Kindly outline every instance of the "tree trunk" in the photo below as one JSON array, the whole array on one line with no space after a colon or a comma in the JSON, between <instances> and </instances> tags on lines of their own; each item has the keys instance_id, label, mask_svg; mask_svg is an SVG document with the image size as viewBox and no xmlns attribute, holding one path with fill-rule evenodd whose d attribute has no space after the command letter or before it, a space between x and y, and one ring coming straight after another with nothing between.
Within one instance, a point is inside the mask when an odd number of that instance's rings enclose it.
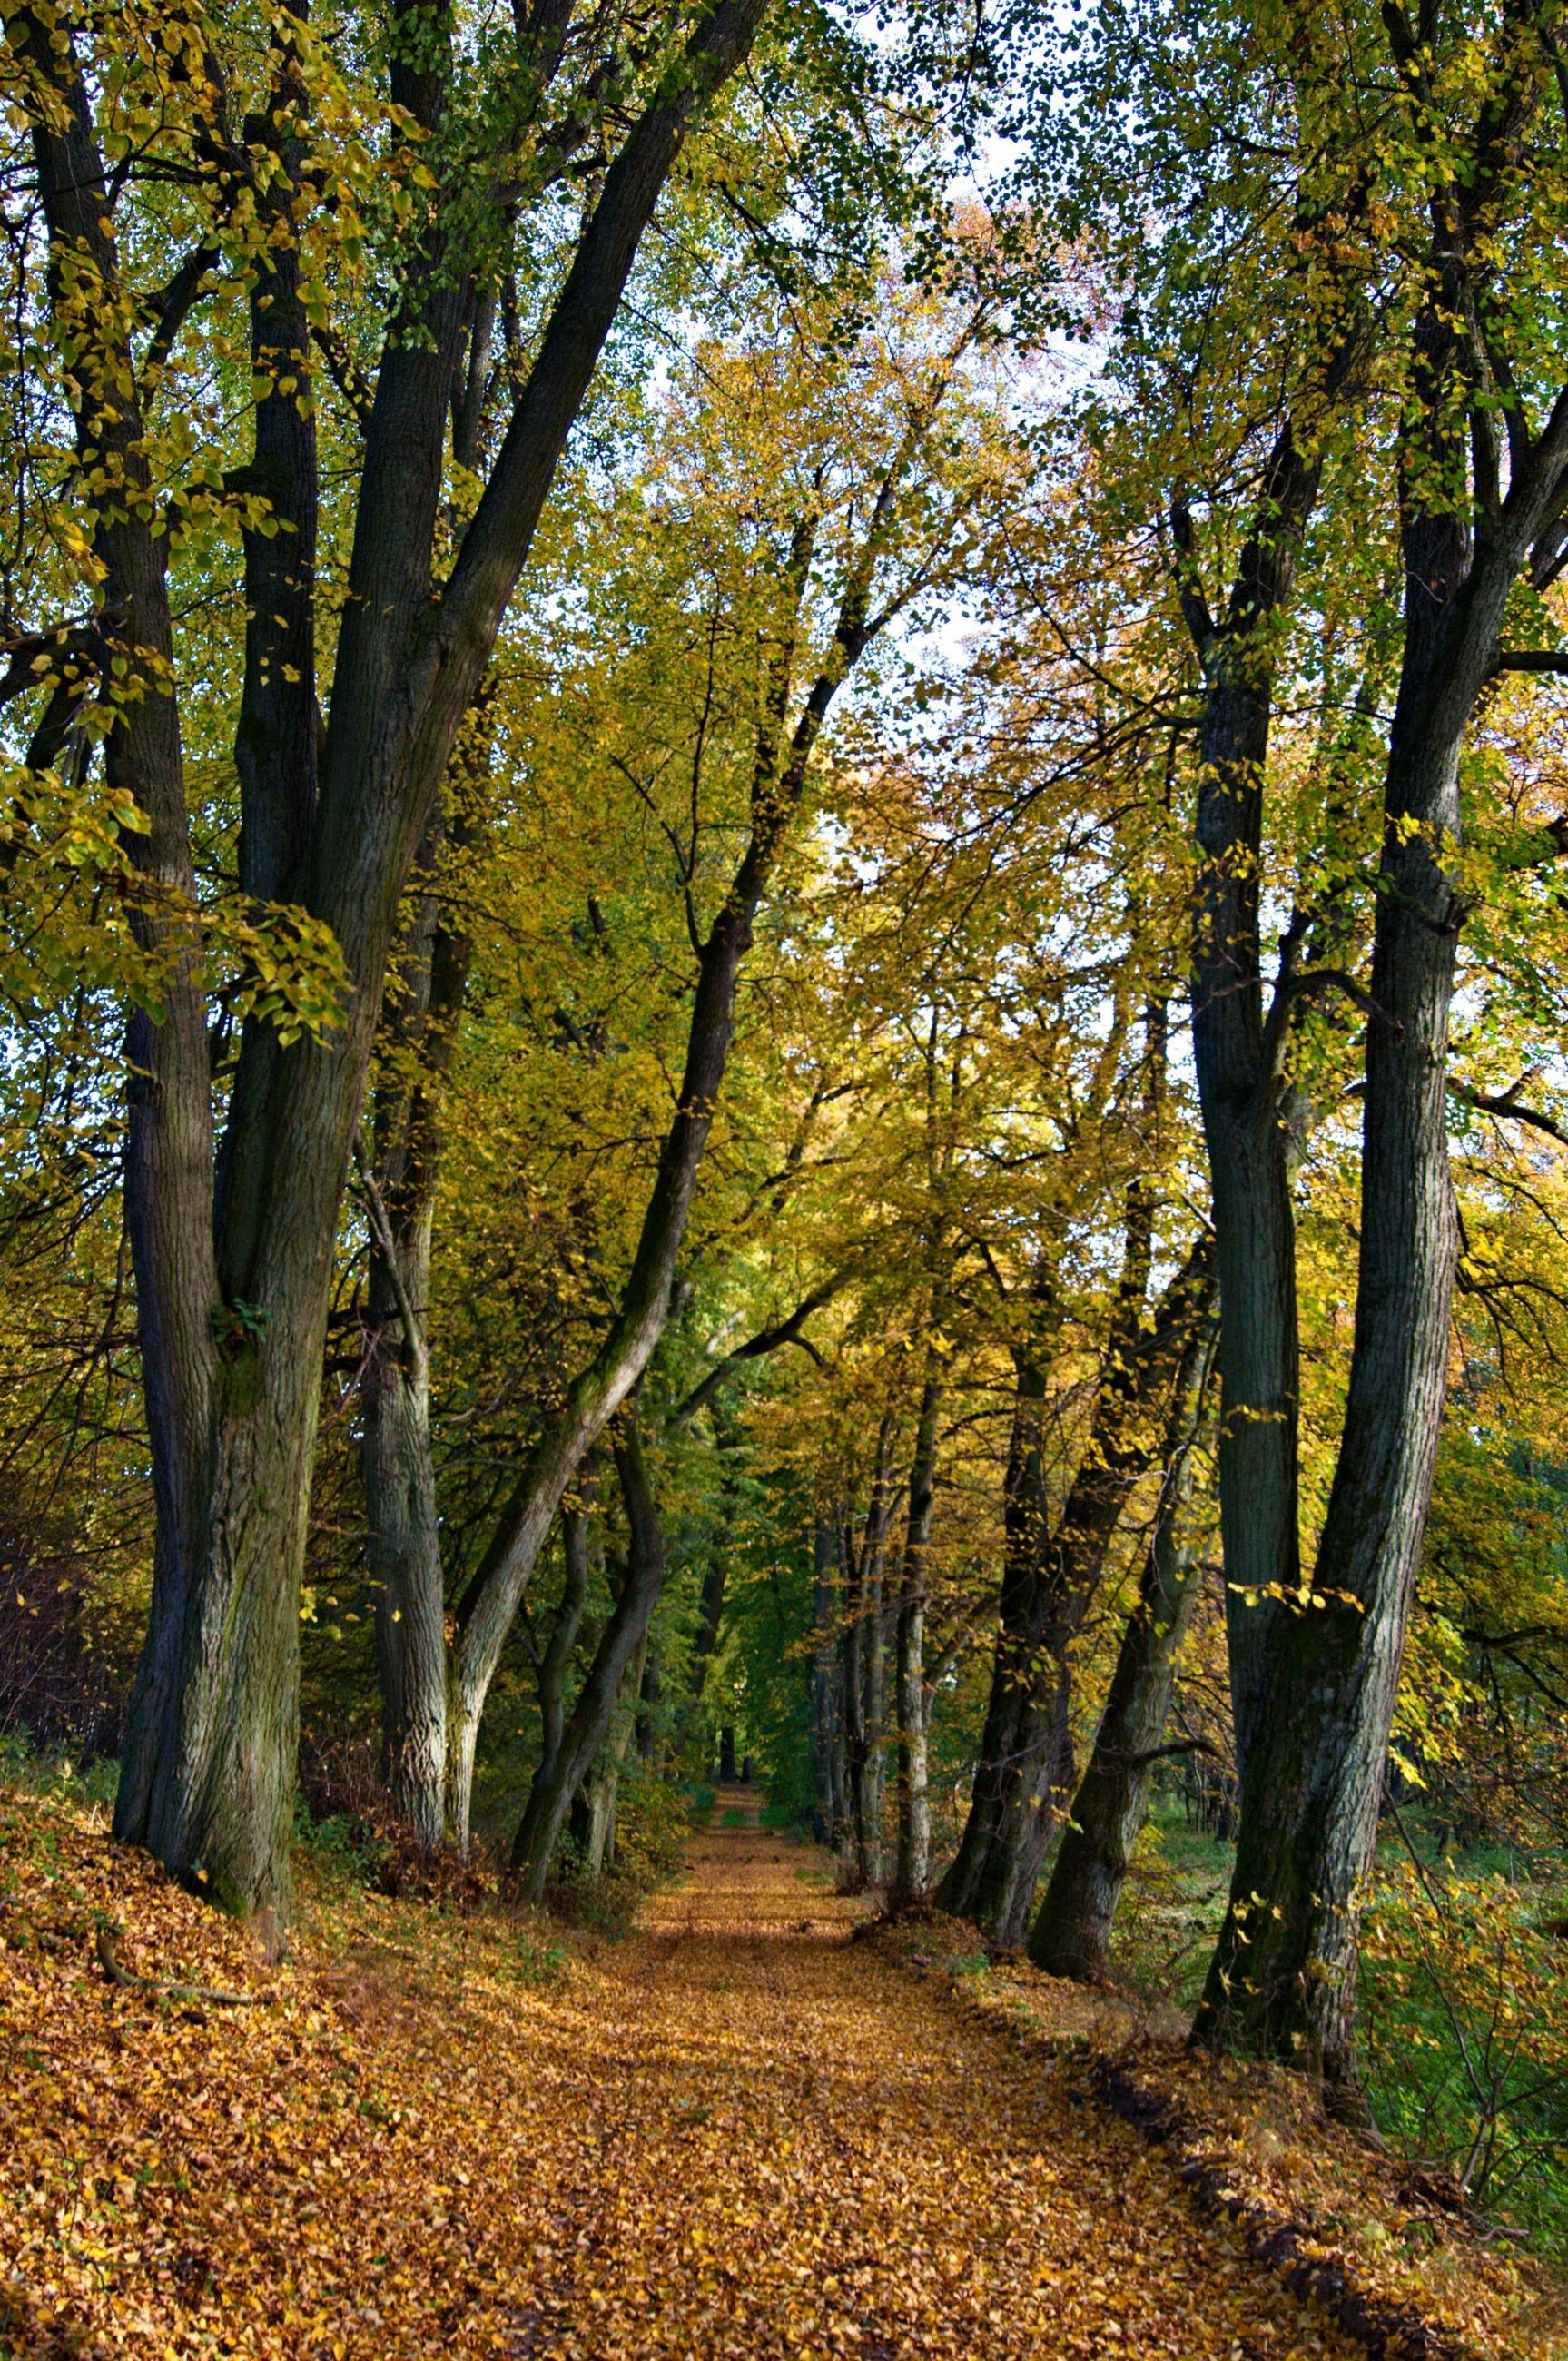
<instances>
[{"instance_id":1,"label":"tree trunk","mask_svg":"<svg viewBox=\"0 0 1568 2361\"><path fill-rule=\"evenodd\" d=\"M663 1750L663 1691L659 1649L650 1641L639 1683L635 1730L637 1753L641 1763L650 1763Z\"/></svg>"},{"instance_id":2,"label":"tree trunk","mask_svg":"<svg viewBox=\"0 0 1568 2361\"><path fill-rule=\"evenodd\" d=\"M1201 1317L1211 1287L1212 1240L1205 1233L1164 1292L1153 1323L1141 1321L1146 1247L1130 1228L1126 1261L1089 1444L1055 1528L1043 1541L1027 1471L1035 1412L1022 1387L1011 1462L1002 1620L982 1745L964 1839L937 1894L940 1908L972 1919L1001 1947L1022 1941L1033 1904L1034 1887L1059 1806L1071 1791L1070 1649L1096 1588L1129 1490L1157 1460L1159 1438L1148 1430L1148 1411L1169 1379L1195 1319Z\"/></svg>"},{"instance_id":3,"label":"tree trunk","mask_svg":"<svg viewBox=\"0 0 1568 2361\"><path fill-rule=\"evenodd\" d=\"M582 1622L590 1579L589 1532L592 1508L587 1496L564 1508L562 1519L564 1569L563 1587L548 1641L537 1665L536 1684L541 1720L541 1754L537 1775L553 1778L558 1764L566 1726L565 1694L567 1678Z\"/></svg>"},{"instance_id":4,"label":"tree trunk","mask_svg":"<svg viewBox=\"0 0 1568 2361\"><path fill-rule=\"evenodd\" d=\"M927 1563L932 1519L941 1387L939 1378L932 1374L923 1387L909 1483L906 1530L898 1599L896 1634L897 1742L897 1830L895 1861L889 1899L894 1908L925 1899L930 1879L930 1821L927 1747L928 1697L926 1684L925 1630L927 1592Z\"/></svg>"},{"instance_id":5,"label":"tree trunk","mask_svg":"<svg viewBox=\"0 0 1568 2361\"><path fill-rule=\"evenodd\" d=\"M1183 1354L1172 1393L1165 1436L1166 1477L1134 1610L1127 1624L1088 1766L1078 1789L1028 1947L1031 1960L1049 1973L1093 1983L1106 1975L1110 1936L1134 1847L1146 1817L1153 1769L1161 1753L1176 1666L1201 1584L1201 1564L1184 1534L1195 1475L1195 1444L1216 1343L1212 1319L1194 1327Z\"/></svg>"},{"instance_id":6,"label":"tree trunk","mask_svg":"<svg viewBox=\"0 0 1568 2361\"><path fill-rule=\"evenodd\" d=\"M1302 533L1317 493L1321 463L1300 450L1293 423L1288 421L1269 456L1256 524L1243 551L1226 616L1214 624L1197 592L1185 513L1177 511L1185 606L1205 678L1196 827L1201 859L1195 889L1192 985L1193 1049L1208 1159L1223 1320L1220 1346L1222 1401L1217 1451L1233 1711L1238 1761L1244 1761L1267 1706L1264 1669L1268 1632L1280 1592L1299 1584L1299 1353L1289 1126L1284 1119L1284 1048L1265 1023L1260 921L1262 825L1278 622L1290 599Z\"/></svg>"},{"instance_id":7,"label":"tree trunk","mask_svg":"<svg viewBox=\"0 0 1568 2361\"><path fill-rule=\"evenodd\" d=\"M632 1719L623 1709L640 1688L645 1668L644 1651L638 1651L628 1668L617 1710L601 1752L571 1805L569 1827L583 1869L593 1878L603 1874L615 1864L620 1781L631 1734Z\"/></svg>"},{"instance_id":8,"label":"tree trunk","mask_svg":"<svg viewBox=\"0 0 1568 2361\"><path fill-rule=\"evenodd\" d=\"M630 1532L626 1574L614 1607L553 1761L540 1763L510 1853L524 1900L542 1900L551 1863L570 1806L598 1758L610 1730L628 1671L642 1648L665 1581L665 1548L634 1418L612 1444Z\"/></svg>"},{"instance_id":9,"label":"tree trunk","mask_svg":"<svg viewBox=\"0 0 1568 2361\"><path fill-rule=\"evenodd\" d=\"M426 1852L437 1848L444 1836L447 1674L440 1529L430 1438L430 1377L425 1354L400 1351L389 1340L384 1324L394 1312L383 1280L372 1276L370 1312L372 1333L362 1385L361 1471L367 1510L367 1559L375 1595L375 1628L381 1709L383 1773L389 1804ZM419 1236L399 1242L402 1285L423 1305L429 1265L429 1224Z\"/></svg>"},{"instance_id":10,"label":"tree trunk","mask_svg":"<svg viewBox=\"0 0 1568 2361\"><path fill-rule=\"evenodd\" d=\"M885 1530L868 1567L866 1585L866 1615L862 1658L865 1685L865 1757L862 1774L864 1843L861 1869L868 1885L881 1885L883 1877L888 1703L888 1635L885 1591L886 1554Z\"/></svg>"},{"instance_id":11,"label":"tree trunk","mask_svg":"<svg viewBox=\"0 0 1568 2361\"><path fill-rule=\"evenodd\" d=\"M886 1702L886 1659L882 1596L890 1518L889 1464L894 1424L890 1412L880 1422L862 1539L857 1550L850 1517L840 1512L842 1583L842 1685L849 1817L844 1832L845 1880L850 1891L861 1891L882 1883L883 1780L882 1772Z\"/></svg>"},{"instance_id":12,"label":"tree trunk","mask_svg":"<svg viewBox=\"0 0 1568 2361\"><path fill-rule=\"evenodd\" d=\"M399 983L387 1028L392 1078L372 1094L373 1162L361 1180L372 1249L362 1378L361 1479L366 1502L367 1567L376 1590L376 1639L381 1704L384 1772L390 1803L426 1851L438 1846L446 1831L448 1664L442 1543L432 1433L427 1319L442 1109L472 962L472 942L442 917L434 872L443 850L444 818L437 813L422 855L422 888L399 962ZM454 841L466 842L473 824L465 810L454 819ZM473 765L469 792L482 774Z\"/></svg>"}]
</instances>

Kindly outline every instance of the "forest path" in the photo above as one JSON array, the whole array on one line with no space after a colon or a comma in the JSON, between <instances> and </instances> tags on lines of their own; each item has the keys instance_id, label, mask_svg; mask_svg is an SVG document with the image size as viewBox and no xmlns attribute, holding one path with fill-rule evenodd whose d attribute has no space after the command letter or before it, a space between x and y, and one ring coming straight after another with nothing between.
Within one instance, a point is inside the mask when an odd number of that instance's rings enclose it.
<instances>
[{"instance_id":1,"label":"forest path","mask_svg":"<svg viewBox=\"0 0 1568 2361\"><path fill-rule=\"evenodd\" d=\"M580 2180L556 2189L552 2246L559 2266L519 2325L518 2353L751 2361L773 2356L964 2356L964 2361L1053 2361L1056 2356L1224 2356L1228 2361L1359 2353L1248 2257L1230 2225L1199 2219L1163 2159L1073 2096L1068 2074L1049 2061L1023 2058L1003 2032L967 2017L938 1988L848 1940L858 1905L831 1893L828 1858L756 1826L753 1792L721 1789L710 1828L691 1841L687 1880L652 1898L640 1932L605 1961L598 2051L554 2095L589 2117L598 2142L578 2141Z\"/></svg>"},{"instance_id":2,"label":"forest path","mask_svg":"<svg viewBox=\"0 0 1568 2361\"><path fill-rule=\"evenodd\" d=\"M0 1784L0 2353L8 2361L1274 2361L1360 2355L1248 2257L1234 2229L1196 2214L1166 2158L1075 2094L1075 2068L1019 2047L1005 2023L850 1933L859 1905L834 1894L828 1858L758 1826L754 1791L722 1790L709 1829L690 1840L685 1880L654 1895L630 1938L559 1939L549 1920L501 1908L446 1912L311 1872L289 1968L266 1968L243 1930L180 1891L147 1858L113 1844L96 1814ZM93 1927L115 1927L125 1985L106 1974ZM249 2008L202 2005L192 1986L244 1992Z\"/></svg>"}]
</instances>

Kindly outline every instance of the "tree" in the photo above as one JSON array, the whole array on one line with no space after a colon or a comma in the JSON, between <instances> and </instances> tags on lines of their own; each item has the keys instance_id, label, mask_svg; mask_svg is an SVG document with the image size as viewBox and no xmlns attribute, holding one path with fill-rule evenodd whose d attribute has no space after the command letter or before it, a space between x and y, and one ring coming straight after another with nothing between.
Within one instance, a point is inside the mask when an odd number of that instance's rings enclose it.
<instances>
[{"instance_id":1,"label":"tree","mask_svg":"<svg viewBox=\"0 0 1568 2361\"><path fill-rule=\"evenodd\" d=\"M147 822L132 840L136 926L166 973L159 1015L134 1020L126 1194L159 1521L151 1623L130 1719L115 1826L236 1909L285 1918L297 1687L297 1596L334 1231L398 903L442 774L469 709L650 215L694 120L751 48L763 0L669 14L633 38L630 111L605 107L630 27L576 28L556 11L523 15L494 60L499 121L485 118L450 11L399 0L374 96L397 236L380 258L391 288L368 387L328 314L323 222L352 259L361 193L377 169L356 141L334 157L341 91L303 17L270 15L260 28L258 83L234 27L194 10L170 43L137 14L81 20L50 5L19 10L5 25L12 95L31 126L36 194L48 231L47 304L59 395L75 421L75 467L91 494L80 563L110 688L109 777ZM305 1034L258 1008L245 1025L220 1138L214 1136L182 708L188 698L171 607L171 545L190 516L233 502L242 529L248 612L236 732L241 890L259 902L291 899L340 950L346 989L335 1018ZM508 288L517 225L548 208L570 163L608 134L605 177L544 313L536 354L492 381L507 413L492 468L443 579L437 577L447 417L455 372L484 386L497 284ZM153 472L175 338L225 260L249 311L254 447L219 488L219 457L203 455L204 490L173 498ZM324 730L317 725L319 470L314 351L343 375L357 435L348 571ZM161 291L146 283L144 258L183 231L191 242ZM149 236L129 235L126 211L146 190Z\"/></svg>"}]
</instances>

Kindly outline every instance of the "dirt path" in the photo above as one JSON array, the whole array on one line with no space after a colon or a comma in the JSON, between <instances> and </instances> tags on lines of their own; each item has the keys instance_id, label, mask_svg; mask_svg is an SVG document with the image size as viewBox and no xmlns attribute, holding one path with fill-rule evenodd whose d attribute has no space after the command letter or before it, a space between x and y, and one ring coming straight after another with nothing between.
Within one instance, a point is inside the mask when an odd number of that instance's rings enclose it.
<instances>
[{"instance_id":1,"label":"dirt path","mask_svg":"<svg viewBox=\"0 0 1568 2361\"><path fill-rule=\"evenodd\" d=\"M1279 2361L1352 2349L1247 2258L1233 2231L1198 2219L1164 2159L1073 2095L1071 2077L927 1979L849 1939L854 1907L831 1894L824 1857L761 1830L745 1791L726 1793L682 1883L656 1897L631 1938L558 1944L547 1925L498 1910L468 1917L341 1886L314 1892L289 1971L263 1969L241 1930L196 1904L82 1813L0 1795L0 2356L76 2361L1073 2361L1076 2356ZM93 1927L114 1925L131 1987L105 1978ZM251 2009L192 2006L191 1985L248 1988Z\"/></svg>"},{"instance_id":2,"label":"dirt path","mask_svg":"<svg viewBox=\"0 0 1568 2361\"><path fill-rule=\"evenodd\" d=\"M649 1907L646 1929L610 1959L598 2003L599 2054L565 2075L556 2099L584 2111L583 2173L558 2190L553 2270L518 2329L517 2351L612 2361L612 2356L860 2356L865 2361L928 2355L997 2361L1061 2356L1224 2356L1230 2361L1356 2353L1245 2257L1230 2229L1199 2221L1163 2161L1072 2097L1064 2073L1018 2055L1003 2036L967 2019L940 1991L848 1941L854 1909L827 1890L820 1858L751 1826L722 1825L752 1799L723 1792L711 1829L692 1844L689 1879Z\"/></svg>"}]
</instances>

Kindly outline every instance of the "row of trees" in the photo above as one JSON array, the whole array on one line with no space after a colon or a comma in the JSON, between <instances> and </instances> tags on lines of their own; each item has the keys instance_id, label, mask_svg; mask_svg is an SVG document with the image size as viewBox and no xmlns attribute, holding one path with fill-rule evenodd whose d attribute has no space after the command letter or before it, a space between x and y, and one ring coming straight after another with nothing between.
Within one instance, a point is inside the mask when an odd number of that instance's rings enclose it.
<instances>
[{"instance_id":1,"label":"row of trees","mask_svg":"<svg viewBox=\"0 0 1568 2361\"><path fill-rule=\"evenodd\" d=\"M1357 1934L1390 1753L1453 1781L1455 1719L1479 1681L1513 1749L1526 1692L1553 1715L1564 1615L1530 1492L1555 1447L1552 1389L1516 1400L1508 1348L1557 1351L1559 886L1568 808L1552 739L1558 570L1568 556L1568 403L1557 333L1567 83L1552 9L1099 8L1062 30L913 7L872 29L751 0L647 11L79 9L39 0L5 21L11 352L5 555L6 1445L18 1508L16 1661L116 1659L146 1580L146 1638L123 1722L117 1830L282 1938L298 1743L374 1702L388 1806L425 1851L496 1832L536 1899L570 1828L598 1856L625 1749L670 1772L737 1719L866 1883L937 1903L1062 1973L1097 1976L1154 1783L1178 1762L1236 1811L1235 1879L1198 2032L1303 2062L1352 2095ZM1490 1499L1491 1566L1464 1543L1464 1499Z\"/></svg>"}]
</instances>

